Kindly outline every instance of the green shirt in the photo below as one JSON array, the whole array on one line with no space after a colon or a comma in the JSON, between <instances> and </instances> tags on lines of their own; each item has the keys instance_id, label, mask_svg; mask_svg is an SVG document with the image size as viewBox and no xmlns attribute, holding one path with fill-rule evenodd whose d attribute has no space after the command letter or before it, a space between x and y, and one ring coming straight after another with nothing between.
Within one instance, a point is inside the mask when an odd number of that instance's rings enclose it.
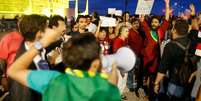
<instances>
[{"instance_id":1,"label":"green shirt","mask_svg":"<svg viewBox=\"0 0 201 101\"><path fill-rule=\"evenodd\" d=\"M81 77L68 73L64 74L54 71L45 71L39 70L41 71L31 71L27 79L27 80L29 87L43 94L43 101L120 101L120 94L118 88L114 85L110 84L107 80L102 78L100 74L98 74L98 73L93 76L89 76L88 72L83 72L83 76Z\"/></svg>"}]
</instances>

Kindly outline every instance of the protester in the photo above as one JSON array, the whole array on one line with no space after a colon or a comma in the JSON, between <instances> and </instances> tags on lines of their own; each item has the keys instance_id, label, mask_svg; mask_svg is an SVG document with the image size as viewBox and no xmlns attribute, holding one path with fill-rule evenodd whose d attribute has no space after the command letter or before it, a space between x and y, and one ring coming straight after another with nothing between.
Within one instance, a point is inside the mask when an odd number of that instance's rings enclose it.
<instances>
[{"instance_id":1,"label":"protester","mask_svg":"<svg viewBox=\"0 0 201 101\"><path fill-rule=\"evenodd\" d=\"M187 36L188 32L188 24L186 21L182 20L177 20L172 30L172 37L173 41L170 41L165 47L160 66L155 83L155 92L157 92L159 88L159 84L162 79L168 70L169 72L169 77L170 81L168 85L168 92L170 101L182 101L186 99L190 96L189 89L188 84L185 83L187 82L183 82L183 78L185 78L181 75L185 75L188 76L187 72L184 74L180 74L180 72L181 70L181 73L184 73L182 69L182 64L185 63L186 53L187 52L188 52L190 44L190 40ZM185 67L183 68L188 68L189 70L193 70L193 66L191 63L190 67ZM184 47L184 49L182 48L180 47ZM189 59L188 61L190 62ZM188 88L186 88L187 86ZM185 49L187 50L184 50Z\"/></svg>"},{"instance_id":2,"label":"protester","mask_svg":"<svg viewBox=\"0 0 201 101\"><path fill-rule=\"evenodd\" d=\"M87 16L87 24L86 28L88 29L88 32L95 33L97 28L97 26L96 25L92 23L92 18L89 16Z\"/></svg>"},{"instance_id":3,"label":"protester","mask_svg":"<svg viewBox=\"0 0 201 101\"><path fill-rule=\"evenodd\" d=\"M7 70L13 62L15 59L15 58L17 51L20 47L23 41L24 40L22 35L19 30L19 28L18 28L20 23L22 22L18 21L18 25L17 29L8 33L2 38L1 37L0 46L0 63L1 79L0 78L2 87L1 91L3 94L8 91L9 87L8 89L8 80L6 72Z\"/></svg>"},{"instance_id":4,"label":"protester","mask_svg":"<svg viewBox=\"0 0 201 101\"><path fill-rule=\"evenodd\" d=\"M136 55L137 56L137 60L136 64L132 70L128 72L128 78L127 85L129 89L131 92L135 91L136 95L139 95L138 92L139 87L142 85L142 75L143 77L142 72L143 72L142 61L142 55L141 51L142 51L144 46L143 45L144 38L143 33L144 32L140 31L140 24L139 19L136 18L131 20L132 27L129 31L128 42L129 47L131 48Z\"/></svg>"},{"instance_id":5,"label":"protester","mask_svg":"<svg viewBox=\"0 0 201 101\"><path fill-rule=\"evenodd\" d=\"M108 12L112 14L105 15L98 10L88 15L84 15L84 13L79 13L77 19L66 19L70 17L65 17L65 21L60 15L53 15L49 18L38 15L38 18L29 20L25 22L19 21L18 25L24 26L4 36L0 42L0 66L2 77L7 79L6 69L9 69L8 73L13 80L8 88L10 96L6 97L5 101L41 101L40 94L17 83L17 81L41 93L44 101L62 101L67 100L74 101L102 100L100 101L125 100L133 100L129 96L139 97L139 100L160 101L200 101L201 96L200 83L200 52L198 48L201 42L201 13L194 12L198 9L192 4L189 5L189 9L185 9L178 14L176 7L181 7L180 2L165 0L164 4L162 15L156 14L141 15L145 12L137 12L142 14L138 15L133 12L128 12L129 8L122 11ZM136 63L132 70L126 73L117 69L113 66L112 73L101 68L100 62L101 56L114 54L123 46L129 47L136 55ZM9 29L12 24L3 16L0 22L0 27L3 32ZM38 56L46 62L40 66L37 61ZM188 83L181 83L181 78L189 78ZM191 68L186 73L182 73L185 66ZM106 17L102 17L103 15L114 20L102 20ZM44 21L49 28L44 31ZM32 35L31 40L27 40L27 36L23 35ZM129 91L125 93L126 83ZM27 15L22 17L22 21L26 19ZM41 68L44 64L48 66L47 68ZM107 23L101 26L102 21ZM186 56L190 61L185 61ZM0 84L0 90L4 90L5 87L2 89ZM39 97L34 95L31 94L39 94ZM12 65L16 57L16 62ZM1 85L5 85L4 81ZM30 31L30 28L35 29ZM142 94L142 89L145 93ZM26 54L22 56L23 52ZM182 6L180 10L184 8ZM101 15L101 21L99 15ZM42 51L40 43L42 45ZM66 26L66 24L71 26ZM24 50L22 51L23 46Z\"/></svg>"},{"instance_id":6,"label":"protester","mask_svg":"<svg viewBox=\"0 0 201 101\"><path fill-rule=\"evenodd\" d=\"M33 58L38 54L41 49L46 47L56 40L61 34L55 31L50 29L46 29L46 34L41 40L36 42L33 47L17 60L13 63L11 67L8 71L8 75L15 80L26 86L27 86L39 92L43 95L43 101L69 101L67 100L74 101L79 101L77 100L88 101L90 100L95 101L95 100L102 101L119 101L120 99L119 93L117 87L111 84L104 78L102 74L98 73L98 70L102 68L100 68L100 48L99 44L96 39L93 35L88 33L77 35L73 37L68 42L63 45L63 61L67 68L64 75L58 72L41 70L39 71L29 70L28 68ZM115 74L114 70L111 74ZM116 82L118 82L114 80Z\"/></svg>"},{"instance_id":7,"label":"protester","mask_svg":"<svg viewBox=\"0 0 201 101\"><path fill-rule=\"evenodd\" d=\"M119 31L119 33L118 37L114 40L113 45L113 53L114 53L120 48L124 46L127 46L128 44L128 40L127 40L129 32L129 31L128 27L124 26L122 26Z\"/></svg>"},{"instance_id":8,"label":"protester","mask_svg":"<svg viewBox=\"0 0 201 101\"><path fill-rule=\"evenodd\" d=\"M76 21L76 22L78 26L78 32L70 32L70 36L71 34L72 36L77 34L81 34L87 32L87 27L86 29L87 25L87 18L85 16L81 15L79 15Z\"/></svg>"},{"instance_id":9,"label":"protester","mask_svg":"<svg viewBox=\"0 0 201 101\"><path fill-rule=\"evenodd\" d=\"M19 49L18 49L16 54L17 54L15 58L17 58L30 49L34 42L40 39L44 33L43 33L45 28L48 26L47 23L47 17L33 14L34 15L25 15L22 19L19 24L19 29L24 39ZM9 83L10 83L9 87L9 91L10 93L8 97L8 101L36 101L34 100L40 101L41 99L41 95L33 90L30 89L22 85L11 79ZM32 61L31 66L30 64L29 69L49 69L49 66L47 62L44 57L44 53L44 51L41 51L41 54L43 54L43 55L37 55Z\"/></svg>"},{"instance_id":10,"label":"protester","mask_svg":"<svg viewBox=\"0 0 201 101\"><path fill-rule=\"evenodd\" d=\"M159 65L160 53L160 43L164 40L165 34L165 33L167 30L168 26L168 22L170 14L169 5L169 0L165 0L166 10L165 18L162 23L160 27L160 23L158 18L157 20L157 17L153 17L151 21L151 29L148 25L144 18L144 16L141 16L141 23L142 27L145 32L145 39L144 43L145 47L143 51L143 61L144 67L146 70L146 76L148 76L147 80L149 89L145 92L149 95L149 100L153 100L155 96L154 97L154 92L153 88L156 75L157 69Z\"/></svg>"}]
</instances>

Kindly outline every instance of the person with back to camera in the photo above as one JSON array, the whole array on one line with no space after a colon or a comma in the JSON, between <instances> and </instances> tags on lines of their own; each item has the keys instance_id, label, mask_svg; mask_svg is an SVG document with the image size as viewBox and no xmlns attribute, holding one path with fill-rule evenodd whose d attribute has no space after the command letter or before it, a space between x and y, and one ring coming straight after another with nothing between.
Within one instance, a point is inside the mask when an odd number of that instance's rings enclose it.
<instances>
[{"instance_id":1,"label":"person with back to camera","mask_svg":"<svg viewBox=\"0 0 201 101\"><path fill-rule=\"evenodd\" d=\"M61 34L55 31L50 29L46 29L46 34L41 40L36 42L30 49L13 63L8 71L8 75L13 79L19 82L24 85L29 87L41 93L44 101L102 101L120 101L120 95L118 89L114 84L118 83L117 82L116 69L114 64L112 71L110 76L97 72L101 69L100 66L101 62L100 61L100 47L94 35L90 33L80 34L81 35L76 35L70 39L63 45L62 56L63 61L66 67L65 73L64 74L54 71L41 70L37 71L27 69L34 57L39 53L40 49L45 48L57 39Z\"/></svg>"}]
</instances>

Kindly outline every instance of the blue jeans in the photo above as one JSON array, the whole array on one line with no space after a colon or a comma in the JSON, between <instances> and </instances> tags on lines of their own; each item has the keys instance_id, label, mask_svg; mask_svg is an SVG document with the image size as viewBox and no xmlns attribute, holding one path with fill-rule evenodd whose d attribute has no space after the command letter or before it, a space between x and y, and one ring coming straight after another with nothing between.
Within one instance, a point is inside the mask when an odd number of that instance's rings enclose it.
<instances>
[{"instance_id":1,"label":"blue jeans","mask_svg":"<svg viewBox=\"0 0 201 101\"><path fill-rule=\"evenodd\" d=\"M170 96L174 96L178 98L181 98L184 94L184 90L185 88L181 86L179 86L175 84L170 82L168 85L168 93Z\"/></svg>"},{"instance_id":2,"label":"blue jeans","mask_svg":"<svg viewBox=\"0 0 201 101\"><path fill-rule=\"evenodd\" d=\"M131 69L128 73L127 84L128 89L134 88L138 87L137 86L136 78L134 77L136 77L134 72L136 71L134 70L140 68L140 60L137 56L136 61L136 63L132 70Z\"/></svg>"}]
</instances>

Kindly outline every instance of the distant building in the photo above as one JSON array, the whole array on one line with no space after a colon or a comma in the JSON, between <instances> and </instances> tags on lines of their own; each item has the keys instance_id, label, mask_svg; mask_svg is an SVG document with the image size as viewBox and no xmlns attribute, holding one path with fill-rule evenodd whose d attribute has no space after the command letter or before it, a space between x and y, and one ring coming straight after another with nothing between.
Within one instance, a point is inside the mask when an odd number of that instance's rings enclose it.
<instances>
[{"instance_id":1,"label":"distant building","mask_svg":"<svg viewBox=\"0 0 201 101\"><path fill-rule=\"evenodd\" d=\"M69 9L69 0L0 0L0 19L3 15L4 16L7 18L15 18L13 17L17 15L28 14L43 14L49 16L52 14L58 14L62 16L66 16L66 11L68 7Z\"/></svg>"}]
</instances>

